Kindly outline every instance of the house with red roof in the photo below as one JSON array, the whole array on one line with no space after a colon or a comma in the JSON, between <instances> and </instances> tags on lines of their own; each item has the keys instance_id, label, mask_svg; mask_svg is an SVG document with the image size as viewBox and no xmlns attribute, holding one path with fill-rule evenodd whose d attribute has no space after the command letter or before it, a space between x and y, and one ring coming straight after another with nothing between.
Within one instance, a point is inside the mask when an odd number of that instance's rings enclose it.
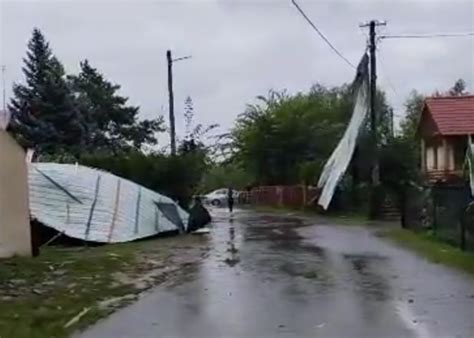
<instances>
[{"instance_id":1,"label":"house with red roof","mask_svg":"<svg viewBox=\"0 0 474 338\"><path fill-rule=\"evenodd\" d=\"M469 134L474 136L474 95L463 96L433 97L425 99L424 105L418 127L418 131L421 141L421 168L429 182L449 182L462 181L464 174L464 166Z\"/></svg>"}]
</instances>

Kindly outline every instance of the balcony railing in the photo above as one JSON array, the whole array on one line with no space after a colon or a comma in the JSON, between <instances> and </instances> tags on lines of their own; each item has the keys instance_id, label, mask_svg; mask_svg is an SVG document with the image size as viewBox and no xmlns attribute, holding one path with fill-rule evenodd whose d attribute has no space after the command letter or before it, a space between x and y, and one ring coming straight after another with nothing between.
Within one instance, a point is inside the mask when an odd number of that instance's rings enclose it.
<instances>
[{"instance_id":1,"label":"balcony railing","mask_svg":"<svg viewBox=\"0 0 474 338\"><path fill-rule=\"evenodd\" d=\"M437 169L432 169L425 172L425 176L430 183L440 182L455 181L459 181L463 179L464 178L464 174L463 170L455 169L457 170Z\"/></svg>"}]
</instances>

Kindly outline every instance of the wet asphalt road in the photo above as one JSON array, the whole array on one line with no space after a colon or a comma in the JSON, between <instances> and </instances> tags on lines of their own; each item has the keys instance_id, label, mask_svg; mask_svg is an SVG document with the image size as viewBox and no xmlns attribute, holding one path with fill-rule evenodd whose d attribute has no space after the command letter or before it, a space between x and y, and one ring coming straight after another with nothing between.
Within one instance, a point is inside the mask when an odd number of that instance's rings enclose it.
<instances>
[{"instance_id":1,"label":"wet asphalt road","mask_svg":"<svg viewBox=\"0 0 474 338\"><path fill-rule=\"evenodd\" d=\"M192 268L180 279L158 287L145 295L136 303L118 312L78 336L84 338L197 337L201 338L226 337L398 337L474 337L474 280L463 274L425 260L375 236L369 228L335 226L323 220L302 220L293 217L258 214L246 211L237 211L232 218L224 211L217 211L210 239L213 248L203 263Z\"/></svg>"}]
</instances>

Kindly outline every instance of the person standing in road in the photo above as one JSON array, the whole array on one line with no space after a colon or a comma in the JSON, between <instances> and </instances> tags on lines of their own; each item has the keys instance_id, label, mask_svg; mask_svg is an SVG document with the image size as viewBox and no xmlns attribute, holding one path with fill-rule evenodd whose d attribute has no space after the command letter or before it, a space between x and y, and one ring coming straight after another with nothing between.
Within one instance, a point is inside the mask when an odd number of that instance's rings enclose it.
<instances>
[{"instance_id":1,"label":"person standing in road","mask_svg":"<svg viewBox=\"0 0 474 338\"><path fill-rule=\"evenodd\" d=\"M231 213L233 212L234 199L232 186L228 188L227 197L227 202L230 214Z\"/></svg>"}]
</instances>

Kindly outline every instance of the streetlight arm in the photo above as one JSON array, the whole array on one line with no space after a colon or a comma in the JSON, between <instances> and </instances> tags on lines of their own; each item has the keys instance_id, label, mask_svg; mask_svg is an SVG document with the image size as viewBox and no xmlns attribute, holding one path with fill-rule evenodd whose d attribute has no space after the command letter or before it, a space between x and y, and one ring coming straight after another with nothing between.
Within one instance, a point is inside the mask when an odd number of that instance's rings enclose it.
<instances>
[{"instance_id":1,"label":"streetlight arm","mask_svg":"<svg viewBox=\"0 0 474 338\"><path fill-rule=\"evenodd\" d=\"M178 58L172 60L172 62L182 61L183 60L192 58L192 56L191 55L187 56Z\"/></svg>"}]
</instances>

